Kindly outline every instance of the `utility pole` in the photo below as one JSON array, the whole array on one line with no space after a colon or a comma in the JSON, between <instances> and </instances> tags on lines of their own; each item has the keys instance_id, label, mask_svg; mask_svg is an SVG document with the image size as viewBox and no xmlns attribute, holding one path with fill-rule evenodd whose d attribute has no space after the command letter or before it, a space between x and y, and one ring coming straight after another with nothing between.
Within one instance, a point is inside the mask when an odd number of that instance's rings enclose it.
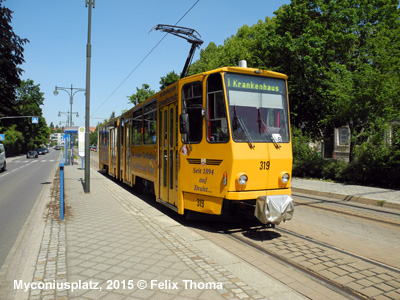
<instances>
[{"instance_id":1,"label":"utility pole","mask_svg":"<svg viewBox=\"0 0 400 300\"><path fill-rule=\"evenodd\" d=\"M86 5L84 6L88 7L88 29L87 52L86 81L86 98L85 121L85 189L85 193L90 193L90 148L89 150L90 142L90 82L91 60L91 26L92 6L95 7L95 0L85 0Z\"/></svg>"}]
</instances>

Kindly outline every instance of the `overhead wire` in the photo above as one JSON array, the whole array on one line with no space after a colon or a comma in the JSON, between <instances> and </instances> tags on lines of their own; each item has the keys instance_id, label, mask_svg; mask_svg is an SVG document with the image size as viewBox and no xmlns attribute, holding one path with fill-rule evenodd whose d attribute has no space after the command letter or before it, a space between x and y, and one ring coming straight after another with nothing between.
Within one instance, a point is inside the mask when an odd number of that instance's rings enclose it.
<instances>
[{"instance_id":1,"label":"overhead wire","mask_svg":"<svg viewBox=\"0 0 400 300\"><path fill-rule=\"evenodd\" d=\"M114 90L97 108L91 115L90 117L102 107L116 92L128 79L140 66L150 55L161 43L166 37L169 33L166 33L160 40L145 56L134 68L125 78ZM200 0L197 0L186 12L174 25L175 26L195 7Z\"/></svg>"}]
</instances>

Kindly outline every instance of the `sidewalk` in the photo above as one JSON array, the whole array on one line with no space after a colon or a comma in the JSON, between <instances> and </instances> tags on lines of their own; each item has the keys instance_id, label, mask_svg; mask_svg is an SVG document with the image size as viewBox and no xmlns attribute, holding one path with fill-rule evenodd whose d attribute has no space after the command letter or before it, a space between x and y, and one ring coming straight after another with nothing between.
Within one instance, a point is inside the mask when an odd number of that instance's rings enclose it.
<instances>
[{"instance_id":1,"label":"sidewalk","mask_svg":"<svg viewBox=\"0 0 400 300\"><path fill-rule=\"evenodd\" d=\"M364 186L343 184L317 180L313 180L297 178L293 178L291 185L293 194L300 193L311 195L317 195L332 198L343 201L352 201L370 205L379 206L391 209L400 209L400 190L377 188Z\"/></svg>"},{"instance_id":2,"label":"sidewalk","mask_svg":"<svg viewBox=\"0 0 400 300\"><path fill-rule=\"evenodd\" d=\"M65 221L58 221L49 207L42 239L35 266L30 281L21 283L26 290L18 289L15 299L206 299L304 299L299 294L208 240L165 215L150 205L92 169L91 174L91 194L84 194L83 187L84 172L79 165L65 167L65 178L67 213ZM26 278L30 276L20 276Z\"/></svg>"}]
</instances>

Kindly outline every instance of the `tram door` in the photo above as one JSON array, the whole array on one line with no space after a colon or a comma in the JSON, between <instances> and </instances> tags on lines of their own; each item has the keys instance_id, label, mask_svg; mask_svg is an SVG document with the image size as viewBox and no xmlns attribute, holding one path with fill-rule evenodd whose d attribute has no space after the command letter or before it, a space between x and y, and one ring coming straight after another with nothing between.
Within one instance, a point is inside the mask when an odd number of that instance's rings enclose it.
<instances>
[{"instance_id":1,"label":"tram door","mask_svg":"<svg viewBox=\"0 0 400 300\"><path fill-rule=\"evenodd\" d=\"M125 125L124 130L125 128L125 148L124 146L125 154L125 159L124 176L123 180L128 182L131 183L130 176L130 155L131 150L130 145L131 145L130 136L131 126L131 122L126 122Z\"/></svg>"},{"instance_id":2,"label":"tram door","mask_svg":"<svg viewBox=\"0 0 400 300\"><path fill-rule=\"evenodd\" d=\"M116 178L120 180L121 181L123 181L124 167L125 167L124 162L125 159L124 154L124 120L125 119L121 118L119 130L118 131L119 135L118 139L119 143L117 150L118 148L118 165L117 170L118 168L118 174Z\"/></svg>"},{"instance_id":3,"label":"tram door","mask_svg":"<svg viewBox=\"0 0 400 300\"><path fill-rule=\"evenodd\" d=\"M110 129L110 137L111 157L111 165L109 171L110 175L116 177L117 173L117 134L116 136L117 131L116 127L114 127Z\"/></svg>"},{"instance_id":4,"label":"tram door","mask_svg":"<svg viewBox=\"0 0 400 300\"><path fill-rule=\"evenodd\" d=\"M160 125L159 138L160 139L159 146L159 161L160 165L159 172L159 191L160 199L177 207L177 196L178 182L177 178L178 162L178 119L177 102L160 109L159 114Z\"/></svg>"}]
</instances>

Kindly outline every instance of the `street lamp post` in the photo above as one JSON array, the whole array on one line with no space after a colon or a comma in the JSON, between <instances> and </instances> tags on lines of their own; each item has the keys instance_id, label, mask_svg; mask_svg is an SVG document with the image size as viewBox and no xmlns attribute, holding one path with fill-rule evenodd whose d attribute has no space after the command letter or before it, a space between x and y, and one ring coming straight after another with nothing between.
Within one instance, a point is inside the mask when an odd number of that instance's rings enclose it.
<instances>
[{"instance_id":1,"label":"street lamp post","mask_svg":"<svg viewBox=\"0 0 400 300\"><path fill-rule=\"evenodd\" d=\"M59 117L61 117L61 114L63 114L67 115L67 119L66 126L73 126L73 121L71 124L70 121L70 113L69 111L67 112L63 112L59 111L58 116ZM75 114L77 118L78 116L79 118L79 116L78 112L72 112L71 114ZM72 121L72 118L71 119Z\"/></svg>"},{"instance_id":2,"label":"street lamp post","mask_svg":"<svg viewBox=\"0 0 400 300\"><path fill-rule=\"evenodd\" d=\"M73 98L76 93L81 91L85 91L85 89L81 88L73 88L73 87L72 83L70 88L64 87L59 87L55 86L54 95L58 96L58 90L62 90L68 93L70 97L70 110L69 123L71 127L72 125L72 117L73 111L72 113Z\"/></svg>"},{"instance_id":3,"label":"street lamp post","mask_svg":"<svg viewBox=\"0 0 400 300\"><path fill-rule=\"evenodd\" d=\"M67 121L65 122L66 124L66 126L70 126L69 121L70 120L69 111L67 112L63 112L59 111L58 116L59 117L61 117L61 114L63 114L67 115Z\"/></svg>"}]
</instances>

